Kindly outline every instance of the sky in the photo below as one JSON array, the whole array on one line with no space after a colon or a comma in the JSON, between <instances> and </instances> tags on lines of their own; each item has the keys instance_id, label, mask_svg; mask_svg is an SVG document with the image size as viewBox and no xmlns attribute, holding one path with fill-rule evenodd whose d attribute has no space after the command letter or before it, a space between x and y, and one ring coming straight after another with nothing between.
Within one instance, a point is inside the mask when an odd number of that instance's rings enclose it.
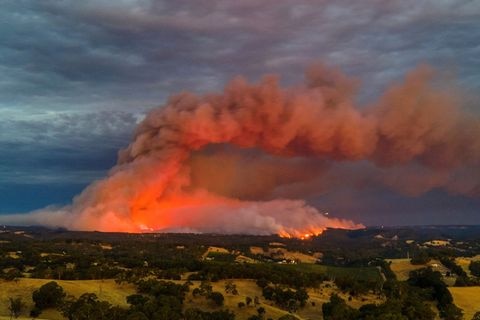
<instances>
[{"instance_id":1,"label":"sky","mask_svg":"<svg viewBox=\"0 0 480 320\"><path fill-rule=\"evenodd\" d=\"M128 144L136 125L149 109L163 104L169 95L185 90L201 93L221 90L229 79L240 74L254 81L266 73L280 74L285 84L294 84L303 78L304 69L313 62L321 61L359 79L361 86L358 99L362 104L374 100L391 82L401 79L407 71L420 64L426 63L454 78L466 98L465 109L480 115L480 41L480 1L421 0L259 1L162 1L132 0L104 1L3 0L0 12L0 214L22 213L54 204L67 204L91 182L104 176L116 162L118 150ZM386 187L377 186L373 189L347 189L307 199L309 203L336 216L372 225L445 224L480 224L480 200L475 197L453 194L437 189L418 195L406 195Z\"/></svg>"}]
</instances>

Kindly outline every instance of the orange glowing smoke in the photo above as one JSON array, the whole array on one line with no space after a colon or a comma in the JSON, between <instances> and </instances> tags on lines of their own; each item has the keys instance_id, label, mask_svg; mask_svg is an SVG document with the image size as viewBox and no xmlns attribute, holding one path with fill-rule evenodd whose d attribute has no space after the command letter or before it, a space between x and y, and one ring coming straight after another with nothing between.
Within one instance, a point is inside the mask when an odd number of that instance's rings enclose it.
<instances>
[{"instance_id":1,"label":"orange glowing smoke","mask_svg":"<svg viewBox=\"0 0 480 320\"><path fill-rule=\"evenodd\" d=\"M138 126L131 144L120 152L118 165L113 168L105 179L93 183L75 198L72 205L58 210L46 210L18 217L16 221L64 226L71 229L138 232L151 231L206 232L263 234L277 233L282 236L305 238L319 234L326 228L359 228L363 226L351 221L331 218L292 196L315 191L319 182L326 181L324 173L329 163L361 161L370 163L374 171L370 178L408 193L438 187L452 188L454 192L470 193L479 189L480 178L460 179L457 173L479 165L480 155L480 129L478 117L467 116L459 111L456 95L432 82L433 72L429 68L421 67L409 74L404 83L393 85L374 105L357 109L354 102L357 82L334 70L315 65L308 70L305 84L282 89L275 76L267 76L257 84L251 84L242 78L234 79L222 93L200 96L190 93L184 93L171 97L164 106L152 110ZM211 146L230 145L242 150L251 149L263 155L259 161L249 161L247 157L234 155L228 152L204 152ZM403 179L413 172L418 177L413 186ZM375 176L382 171L393 172L384 176Z\"/></svg>"}]
</instances>

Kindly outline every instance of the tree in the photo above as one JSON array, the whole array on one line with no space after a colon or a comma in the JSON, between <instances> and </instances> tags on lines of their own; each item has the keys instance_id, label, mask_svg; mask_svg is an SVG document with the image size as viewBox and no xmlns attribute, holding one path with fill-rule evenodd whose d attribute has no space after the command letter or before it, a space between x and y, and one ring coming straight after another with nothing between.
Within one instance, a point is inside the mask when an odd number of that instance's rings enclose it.
<instances>
[{"instance_id":1,"label":"tree","mask_svg":"<svg viewBox=\"0 0 480 320\"><path fill-rule=\"evenodd\" d=\"M265 308L261 307L257 309L257 312L260 317L263 318L266 313L266 312Z\"/></svg>"},{"instance_id":2,"label":"tree","mask_svg":"<svg viewBox=\"0 0 480 320\"><path fill-rule=\"evenodd\" d=\"M197 308L190 308L186 310L185 311L184 315L186 320L203 320L203 316L204 312Z\"/></svg>"},{"instance_id":3,"label":"tree","mask_svg":"<svg viewBox=\"0 0 480 320\"><path fill-rule=\"evenodd\" d=\"M424 264L428 263L431 259L427 251L423 250L419 250L421 251L416 252L412 258L411 259L411 264L418 265Z\"/></svg>"},{"instance_id":4,"label":"tree","mask_svg":"<svg viewBox=\"0 0 480 320\"><path fill-rule=\"evenodd\" d=\"M262 293L264 297L268 300L272 300L279 306L288 310L295 311L300 307L304 306L309 297L305 289L299 287L296 291L289 288L285 288L281 286L277 286L273 287L271 286L267 286L262 289Z\"/></svg>"},{"instance_id":5,"label":"tree","mask_svg":"<svg viewBox=\"0 0 480 320\"><path fill-rule=\"evenodd\" d=\"M294 313L297 311L298 307L297 301L294 299L289 299L286 304L286 306L289 312Z\"/></svg>"},{"instance_id":6,"label":"tree","mask_svg":"<svg viewBox=\"0 0 480 320\"><path fill-rule=\"evenodd\" d=\"M200 295L206 296L208 297L212 292L212 284L211 286L210 282L204 281L202 281L199 287L200 293Z\"/></svg>"},{"instance_id":7,"label":"tree","mask_svg":"<svg viewBox=\"0 0 480 320\"><path fill-rule=\"evenodd\" d=\"M246 304L248 306L251 304L252 300L252 298L248 296L245 298Z\"/></svg>"},{"instance_id":8,"label":"tree","mask_svg":"<svg viewBox=\"0 0 480 320\"><path fill-rule=\"evenodd\" d=\"M149 320L147 316L144 314L140 312L136 312L132 313L125 319L130 320Z\"/></svg>"},{"instance_id":9,"label":"tree","mask_svg":"<svg viewBox=\"0 0 480 320\"><path fill-rule=\"evenodd\" d=\"M269 281L264 278L261 278L256 281L257 286L258 286L262 289L267 286L269 285Z\"/></svg>"},{"instance_id":10,"label":"tree","mask_svg":"<svg viewBox=\"0 0 480 320\"><path fill-rule=\"evenodd\" d=\"M127 303L132 304L130 305L135 306L144 305L148 300L148 298L142 295L138 294L132 294L134 295L127 296L126 301L127 299Z\"/></svg>"},{"instance_id":11,"label":"tree","mask_svg":"<svg viewBox=\"0 0 480 320\"><path fill-rule=\"evenodd\" d=\"M477 277L480 277L480 261L471 261L469 267L471 274Z\"/></svg>"},{"instance_id":12,"label":"tree","mask_svg":"<svg viewBox=\"0 0 480 320\"><path fill-rule=\"evenodd\" d=\"M322 307L323 316L325 320L354 320L359 318L359 312L346 304L345 300L344 300L334 293L330 298L329 302L323 304Z\"/></svg>"},{"instance_id":13,"label":"tree","mask_svg":"<svg viewBox=\"0 0 480 320\"><path fill-rule=\"evenodd\" d=\"M211 312L206 312L201 310L197 308L190 308L185 311L184 319L187 320L234 320L236 315L232 312L228 310L223 310Z\"/></svg>"},{"instance_id":14,"label":"tree","mask_svg":"<svg viewBox=\"0 0 480 320\"><path fill-rule=\"evenodd\" d=\"M307 299L308 301L309 296L307 292L304 288L300 288L296 290L295 295L295 299L299 301L301 307L304 307L306 303Z\"/></svg>"},{"instance_id":15,"label":"tree","mask_svg":"<svg viewBox=\"0 0 480 320\"><path fill-rule=\"evenodd\" d=\"M3 278L7 281L15 281L17 282L22 275L21 271L15 268L14 268L3 274Z\"/></svg>"},{"instance_id":16,"label":"tree","mask_svg":"<svg viewBox=\"0 0 480 320\"><path fill-rule=\"evenodd\" d=\"M208 297L211 300L218 306L222 306L224 302L224 296L219 292L215 291L211 293L210 293Z\"/></svg>"},{"instance_id":17,"label":"tree","mask_svg":"<svg viewBox=\"0 0 480 320\"><path fill-rule=\"evenodd\" d=\"M443 316L445 320L459 320L463 319L463 314L462 310L455 305L453 304L449 304L441 308L441 313Z\"/></svg>"},{"instance_id":18,"label":"tree","mask_svg":"<svg viewBox=\"0 0 480 320\"><path fill-rule=\"evenodd\" d=\"M465 287L470 285L470 280L466 277L458 276L455 281L454 286L459 287Z\"/></svg>"},{"instance_id":19,"label":"tree","mask_svg":"<svg viewBox=\"0 0 480 320\"><path fill-rule=\"evenodd\" d=\"M475 313L472 319L473 320L480 320L480 311L479 311Z\"/></svg>"},{"instance_id":20,"label":"tree","mask_svg":"<svg viewBox=\"0 0 480 320\"><path fill-rule=\"evenodd\" d=\"M30 316L33 318L38 318L36 317L40 316L41 312L42 311L37 308L35 306L30 312Z\"/></svg>"},{"instance_id":21,"label":"tree","mask_svg":"<svg viewBox=\"0 0 480 320\"><path fill-rule=\"evenodd\" d=\"M62 314L70 320L89 320L93 319L100 320L122 320L126 318L127 313L125 310L111 306L107 301L99 301L96 295L92 293L85 293L76 300L72 300L65 303L62 312ZM145 319L140 316L138 319Z\"/></svg>"},{"instance_id":22,"label":"tree","mask_svg":"<svg viewBox=\"0 0 480 320\"><path fill-rule=\"evenodd\" d=\"M245 303L243 302L238 302L238 308L242 308L245 307Z\"/></svg>"},{"instance_id":23,"label":"tree","mask_svg":"<svg viewBox=\"0 0 480 320\"><path fill-rule=\"evenodd\" d=\"M298 318L292 315L288 314L284 315L277 319L280 320L298 320Z\"/></svg>"},{"instance_id":24,"label":"tree","mask_svg":"<svg viewBox=\"0 0 480 320\"><path fill-rule=\"evenodd\" d=\"M195 297L199 295L201 295L201 290L199 288L195 288L192 290L192 294L194 298Z\"/></svg>"},{"instance_id":25,"label":"tree","mask_svg":"<svg viewBox=\"0 0 480 320\"><path fill-rule=\"evenodd\" d=\"M21 297L16 297L18 298L9 298L9 304L8 308L10 312L10 318L15 318L15 319L19 317L21 313L25 306L25 305L23 302Z\"/></svg>"},{"instance_id":26,"label":"tree","mask_svg":"<svg viewBox=\"0 0 480 320\"><path fill-rule=\"evenodd\" d=\"M62 302L66 295L62 287L58 285L54 280L43 285L39 289L34 291L32 295L32 299L35 303L35 307L41 310L48 308L56 307Z\"/></svg>"},{"instance_id":27,"label":"tree","mask_svg":"<svg viewBox=\"0 0 480 320\"><path fill-rule=\"evenodd\" d=\"M234 282L230 280L226 282L225 287L225 292L228 294L238 295L238 290L237 292L236 284L232 283Z\"/></svg>"},{"instance_id":28,"label":"tree","mask_svg":"<svg viewBox=\"0 0 480 320\"><path fill-rule=\"evenodd\" d=\"M446 285L443 281L441 275L438 271L434 271L430 268L423 268L410 272L410 277L408 281L410 285L425 289L430 289L431 297L439 303L437 305L440 312L440 316L445 319L450 320L462 319L462 310L453 304L453 298Z\"/></svg>"}]
</instances>

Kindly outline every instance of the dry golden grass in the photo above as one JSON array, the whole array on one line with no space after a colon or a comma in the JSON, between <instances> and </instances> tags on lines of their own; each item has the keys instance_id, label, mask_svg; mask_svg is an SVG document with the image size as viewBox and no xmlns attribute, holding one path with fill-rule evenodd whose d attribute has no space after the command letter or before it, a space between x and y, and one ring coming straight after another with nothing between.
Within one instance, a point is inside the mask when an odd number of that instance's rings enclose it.
<instances>
[{"instance_id":1,"label":"dry golden grass","mask_svg":"<svg viewBox=\"0 0 480 320\"><path fill-rule=\"evenodd\" d=\"M476 312L480 311L480 287L449 287L449 291L450 291L454 299L454 303L464 311L464 319L471 319Z\"/></svg>"},{"instance_id":2,"label":"dry golden grass","mask_svg":"<svg viewBox=\"0 0 480 320\"><path fill-rule=\"evenodd\" d=\"M20 255L16 252L8 252L8 257L12 258L13 259L19 259L20 257Z\"/></svg>"},{"instance_id":3,"label":"dry golden grass","mask_svg":"<svg viewBox=\"0 0 480 320\"><path fill-rule=\"evenodd\" d=\"M270 248L271 247L276 247L274 246L279 247L285 247L285 244L284 243L276 242L273 242L269 243Z\"/></svg>"},{"instance_id":4,"label":"dry golden grass","mask_svg":"<svg viewBox=\"0 0 480 320\"><path fill-rule=\"evenodd\" d=\"M333 282L324 282L319 288L315 289L309 289L308 292L310 298L305 308L304 308L298 313L306 319L321 319L321 312L322 304L329 301L332 294L336 294L338 295L347 302L347 304L357 309L366 304L379 304L384 302L384 298L380 296L373 294L367 294L356 297L351 297L351 300L349 302L349 295L341 292L336 287ZM312 306L311 302L315 302L315 306Z\"/></svg>"},{"instance_id":5,"label":"dry golden grass","mask_svg":"<svg viewBox=\"0 0 480 320\"><path fill-rule=\"evenodd\" d=\"M43 257L53 256L53 257L57 256L58 257L62 257L63 255L64 254L53 253L49 253L43 252L45 253L40 253L40 256Z\"/></svg>"},{"instance_id":6,"label":"dry golden grass","mask_svg":"<svg viewBox=\"0 0 480 320\"><path fill-rule=\"evenodd\" d=\"M280 248L278 247L274 248L270 248L266 251L260 247L250 247L250 252L253 254L257 254L262 255L273 258L280 259L296 260L302 263L315 263L321 255L319 252L314 255L310 255L299 252L294 251L290 251L284 248Z\"/></svg>"},{"instance_id":7,"label":"dry golden grass","mask_svg":"<svg viewBox=\"0 0 480 320\"><path fill-rule=\"evenodd\" d=\"M220 292L225 296L225 303L223 307L234 311L238 320L244 320L257 313L257 308L262 307L266 309L266 318L277 319L288 312L277 307L270 301L263 299L261 290L256 284L254 280L245 280L233 280L239 293L238 295L225 294L225 281L212 282L213 290ZM105 300L114 305L127 307L126 296L136 293L134 285L118 285L112 280L89 280L67 281L57 280L56 282L70 295L77 297L86 292L96 293L100 300ZM372 294L354 298L348 302L348 295L340 293L333 283L327 281L317 289L309 289L310 298L306 306L295 314L300 320L313 319L321 319L321 305L330 299L331 294L336 293L346 300L348 304L356 308L368 303L382 303L382 298ZM51 280L37 279L21 279L17 282L10 282L0 281L0 320L8 319L8 298L20 296L27 305L22 315L19 319L24 320L33 306L31 298L32 292ZM200 285L200 281L193 281L193 285L185 300L184 308L195 307L211 311L220 309L211 302L203 297L193 297L191 293L194 288ZM38 320L64 320L59 312L55 310L45 310ZM247 296L253 300L255 296L259 297L260 304L255 307L252 302L250 307L238 308L238 302L244 302ZM173 281L180 284L185 281ZM311 306L313 301L316 306Z\"/></svg>"},{"instance_id":8,"label":"dry golden grass","mask_svg":"<svg viewBox=\"0 0 480 320\"><path fill-rule=\"evenodd\" d=\"M258 261L249 257L247 257L243 255L240 255L235 258L235 260L236 262L241 263L258 263Z\"/></svg>"},{"instance_id":9,"label":"dry golden grass","mask_svg":"<svg viewBox=\"0 0 480 320\"><path fill-rule=\"evenodd\" d=\"M29 317L21 316L16 319L18 320L30 320L33 318ZM0 316L0 320L11 320L10 317L11 316ZM45 318L42 316L38 318L34 318L37 320L53 320L51 319ZM27 311L26 313L28 313Z\"/></svg>"},{"instance_id":10,"label":"dry golden grass","mask_svg":"<svg viewBox=\"0 0 480 320\"><path fill-rule=\"evenodd\" d=\"M100 244L100 247L104 250L112 250L113 248L111 244L106 244L107 243L103 244Z\"/></svg>"},{"instance_id":11,"label":"dry golden grass","mask_svg":"<svg viewBox=\"0 0 480 320\"><path fill-rule=\"evenodd\" d=\"M202 258L204 259L211 253L223 253L227 254L230 253L227 249L220 247L216 247L210 246L212 247L208 247L208 248L204 254L203 254Z\"/></svg>"},{"instance_id":12,"label":"dry golden grass","mask_svg":"<svg viewBox=\"0 0 480 320\"><path fill-rule=\"evenodd\" d=\"M251 248L250 246L250 252L253 254L258 254L263 255L264 253L264 252L263 248L259 247L252 246Z\"/></svg>"},{"instance_id":13,"label":"dry golden grass","mask_svg":"<svg viewBox=\"0 0 480 320\"><path fill-rule=\"evenodd\" d=\"M218 291L224 295L225 299L223 308L227 308L234 312L237 320L245 320L249 317L257 313L257 308L264 307L266 311L266 318L273 317L271 318L276 319L287 313L287 312L266 302L262 297L262 293L260 289L253 280L245 280L233 280L237 288L239 295L225 294L225 281L220 281L211 283L213 291ZM185 300L184 306L187 308L195 307L204 310L211 311L221 309L203 297L193 297L191 291L200 285L200 281L193 281L193 285ZM238 302L245 302L247 296L252 298L252 301L255 296L259 297L261 303L257 307L253 306L253 301L250 306L242 308L238 308ZM182 283L182 281L175 281L178 283Z\"/></svg>"},{"instance_id":14,"label":"dry golden grass","mask_svg":"<svg viewBox=\"0 0 480 320\"><path fill-rule=\"evenodd\" d=\"M455 259L455 262L463 268L466 273L470 276L471 276L470 269L469 271L469 266L471 261L479 261L480 259L480 255L477 255L473 257L459 257Z\"/></svg>"},{"instance_id":15,"label":"dry golden grass","mask_svg":"<svg viewBox=\"0 0 480 320\"><path fill-rule=\"evenodd\" d=\"M281 309L276 306L270 301L264 299L260 288L256 284L254 280L233 280L239 293L238 295L225 294L225 281L211 283L214 291L220 291L225 297L224 307L233 311L236 315L236 319L241 320L245 320L252 315L256 314L257 308L261 307L265 308L266 312L265 318L270 318L277 319L283 315L287 314L287 311ZM310 297L305 307L298 311L295 316L300 319L321 319L322 315L321 308L323 303L329 301L331 294L336 293L347 301L347 303L353 307L358 308L364 304L373 303L380 304L384 299L372 294L355 297L350 301L348 301L348 295L341 293L332 282L326 282L317 289L309 289L308 292ZM185 308L194 307L212 311L219 309L209 301L202 297L193 297L190 292L185 301ZM238 308L238 302L244 302L247 296L254 298L255 296L259 297L260 304L256 307L252 305L248 307ZM200 281L194 281L190 291L199 286ZM311 306L313 301L316 306ZM180 280L176 282L182 283Z\"/></svg>"},{"instance_id":16,"label":"dry golden grass","mask_svg":"<svg viewBox=\"0 0 480 320\"><path fill-rule=\"evenodd\" d=\"M94 293L98 296L100 300L105 300L114 305L127 306L126 300L126 296L135 293L135 287L131 285L118 285L112 280L83 280L75 281L55 280L68 294L77 297L87 292ZM21 297L26 305L24 315L28 315L33 306L33 302L31 298L33 291L51 280L22 278L17 282L13 282L0 281L0 316L9 316L8 305L8 297ZM41 314L41 319L59 320L63 318L56 310L46 310Z\"/></svg>"},{"instance_id":17,"label":"dry golden grass","mask_svg":"<svg viewBox=\"0 0 480 320\"><path fill-rule=\"evenodd\" d=\"M283 250L282 249L284 258L292 260L297 260L302 263L315 263L317 260L317 258L311 255L305 254L298 252L294 252L286 250Z\"/></svg>"},{"instance_id":18,"label":"dry golden grass","mask_svg":"<svg viewBox=\"0 0 480 320\"><path fill-rule=\"evenodd\" d=\"M416 265L412 265L409 259L387 259L388 262L392 262L390 266L392 270L396 275L399 281L403 281L408 280L409 274L411 271L431 266L433 270L440 272L445 275L448 270L446 267L437 260L432 260L426 264ZM453 285L454 281L455 281L455 277L444 277L443 280L448 285Z\"/></svg>"},{"instance_id":19,"label":"dry golden grass","mask_svg":"<svg viewBox=\"0 0 480 320\"><path fill-rule=\"evenodd\" d=\"M436 247L442 246L446 246L450 244L450 241L448 240L432 240L430 241L424 242L424 245L433 246L438 246Z\"/></svg>"},{"instance_id":20,"label":"dry golden grass","mask_svg":"<svg viewBox=\"0 0 480 320\"><path fill-rule=\"evenodd\" d=\"M387 259L387 261L391 263L390 267L395 274L396 274L397 278L399 281L403 281L408 280L409 277L409 273L414 270L420 269L425 267L428 265L413 265L411 264L410 259Z\"/></svg>"}]
</instances>

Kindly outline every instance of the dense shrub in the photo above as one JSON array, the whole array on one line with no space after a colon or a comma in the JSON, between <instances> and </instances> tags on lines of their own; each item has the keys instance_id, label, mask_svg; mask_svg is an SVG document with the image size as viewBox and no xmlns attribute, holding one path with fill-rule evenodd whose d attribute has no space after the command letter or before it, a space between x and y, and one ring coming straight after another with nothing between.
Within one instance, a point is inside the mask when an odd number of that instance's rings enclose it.
<instances>
[{"instance_id":1,"label":"dense shrub","mask_svg":"<svg viewBox=\"0 0 480 320\"><path fill-rule=\"evenodd\" d=\"M40 310L56 307L61 304L66 295L62 287L58 285L54 280L43 285L37 290L34 291L32 295L32 299L35 304L35 307Z\"/></svg>"},{"instance_id":2,"label":"dense shrub","mask_svg":"<svg viewBox=\"0 0 480 320\"><path fill-rule=\"evenodd\" d=\"M215 292L211 292L208 296L208 299L212 300L217 306L222 306L224 302L224 297L220 292L214 291Z\"/></svg>"},{"instance_id":3,"label":"dense shrub","mask_svg":"<svg viewBox=\"0 0 480 320\"><path fill-rule=\"evenodd\" d=\"M471 274L477 277L480 277L480 261L471 261L469 267L469 271L470 269Z\"/></svg>"}]
</instances>

